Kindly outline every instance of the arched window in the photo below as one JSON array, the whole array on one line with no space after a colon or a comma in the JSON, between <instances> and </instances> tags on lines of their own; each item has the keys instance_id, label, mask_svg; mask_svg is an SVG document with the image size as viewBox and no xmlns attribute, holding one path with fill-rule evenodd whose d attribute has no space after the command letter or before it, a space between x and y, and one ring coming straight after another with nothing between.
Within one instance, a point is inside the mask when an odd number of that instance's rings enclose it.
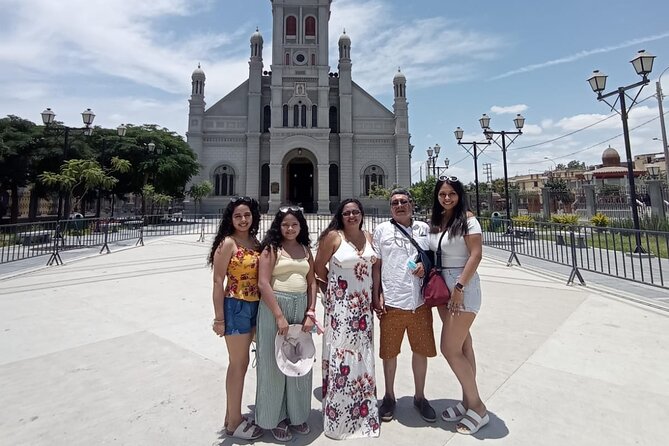
<instances>
[{"instance_id":1,"label":"arched window","mask_svg":"<svg viewBox=\"0 0 669 446\"><path fill-rule=\"evenodd\" d=\"M329 110L329 124L331 131L331 133L338 133L338 114L337 107L333 106L331 106Z\"/></svg>"},{"instance_id":2,"label":"arched window","mask_svg":"<svg viewBox=\"0 0 669 446\"><path fill-rule=\"evenodd\" d=\"M290 55L291 54L287 53L285 55L285 65L290 65Z\"/></svg>"},{"instance_id":3,"label":"arched window","mask_svg":"<svg viewBox=\"0 0 669 446\"><path fill-rule=\"evenodd\" d=\"M269 128L271 127L271 108L269 105L265 105L263 109L263 133L265 133L269 132Z\"/></svg>"},{"instance_id":4,"label":"arched window","mask_svg":"<svg viewBox=\"0 0 669 446\"><path fill-rule=\"evenodd\" d=\"M214 172L213 178L214 188L214 194L217 196L230 196L235 194L234 184L235 182L235 174L233 168L227 165L220 165Z\"/></svg>"},{"instance_id":5,"label":"arched window","mask_svg":"<svg viewBox=\"0 0 669 446\"><path fill-rule=\"evenodd\" d=\"M318 109L317 105L312 105L312 127L314 128L318 127L318 120L317 122L318 116Z\"/></svg>"},{"instance_id":6,"label":"arched window","mask_svg":"<svg viewBox=\"0 0 669 446\"><path fill-rule=\"evenodd\" d=\"M293 107L293 125L294 127L298 127L299 125L299 107L296 103Z\"/></svg>"},{"instance_id":7,"label":"arched window","mask_svg":"<svg viewBox=\"0 0 669 446\"><path fill-rule=\"evenodd\" d=\"M315 37L316 35L316 22L315 17L311 16L307 16L305 20L305 36L310 37Z\"/></svg>"},{"instance_id":8,"label":"arched window","mask_svg":"<svg viewBox=\"0 0 669 446\"><path fill-rule=\"evenodd\" d=\"M333 163L329 168L329 196L339 196L339 170L337 165Z\"/></svg>"},{"instance_id":9,"label":"arched window","mask_svg":"<svg viewBox=\"0 0 669 446\"><path fill-rule=\"evenodd\" d=\"M291 15L286 18L286 23L285 25L286 33L285 33L287 37L296 37L297 33L297 26L296 17Z\"/></svg>"},{"instance_id":10,"label":"arched window","mask_svg":"<svg viewBox=\"0 0 669 446\"><path fill-rule=\"evenodd\" d=\"M283 106L283 120L282 118L283 123L283 127L288 127L288 106L289 105L285 104Z\"/></svg>"},{"instance_id":11,"label":"arched window","mask_svg":"<svg viewBox=\"0 0 669 446\"><path fill-rule=\"evenodd\" d=\"M268 163L262 165L261 170L261 196L269 196L270 188L270 168Z\"/></svg>"},{"instance_id":12,"label":"arched window","mask_svg":"<svg viewBox=\"0 0 669 446\"><path fill-rule=\"evenodd\" d=\"M384 187L385 182L384 179L385 176L383 170L379 166L373 165L366 168L364 172L364 195L369 195L373 184L379 187Z\"/></svg>"},{"instance_id":13,"label":"arched window","mask_svg":"<svg viewBox=\"0 0 669 446\"><path fill-rule=\"evenodd\" d=\"M316 56L315 54L311 54L311 65L314 66L316 65Z\"/></svg>"},{"instance_id":14,"label":"arched window","mask_svg":"<svg viewBox=\"0 0 669 446\"><path fill-rule=\"evenodd\" d=\"M305 127L307 126L307 122L306 111L307 113L306 105L303 104L301 107L301 111L300 122L301 127Z\"/></svg>"}]
</instances>

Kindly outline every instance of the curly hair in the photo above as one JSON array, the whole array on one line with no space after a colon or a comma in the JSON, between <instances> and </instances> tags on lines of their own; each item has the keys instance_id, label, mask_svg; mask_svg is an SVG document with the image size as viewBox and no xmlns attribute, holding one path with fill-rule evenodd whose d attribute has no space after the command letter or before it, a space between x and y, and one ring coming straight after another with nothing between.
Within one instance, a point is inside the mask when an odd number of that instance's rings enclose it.
<instances>
[{"instance_id":1,"label":"curly hair","mask_svg":"<svg viewBox=\"0 0 669 446\"><path fill-rule=\"evenodd\" d=\"M431 220L431 233L441 232L447 229L449 230L449 237L467 234L468 227L467 222L467 211L468 209L466 196L463 184L458 180L453 180L449 178L442 180L438 180L435 186L433 194L433 200ZM453 214L448 221L444 221L443 207L439 201L439 192L444 183L448 183L458 195L458 201L453 210Z\"/></svg>"},{"instance_id":2,"label":"curly hair","mask_svg":"<svg viewBox=\"0 0 669 446\"><path fill-rule=\"evenodd\" d=\"M349 198L342 201L339 205L328 226L322 232L319 237L319 241L323 239L328 233L334 230L340 230L344 228L343 214L343 210L345 206L351 203L355 204L359 209L361 213L361 219L359 227L361 230L363 225L364 219L364 210L362 204L358 199L353 198Z\"/></svg>"},{"instance_id":3,"label":"curly hair","mask_svg":"<svg viewBox=\"0 0 669 446\"><path fill-rule=\"evenodd\" d=\"M310 249L311 242L307 222L302 212L289 209L285 211L278 211L273 220L261 243L260 251L262 251L269 247L275 254L282 245L283 239L281 231L281 225L284 219L288 215L293 215L297 220L300 226L300 231L296 239L298 243Z\"/></svg>"},{"instance_id":4,"label":"curly hair","mask_svg":"<svg viewBox=\"0 0 669 446\"><path fill-rule=\"evenodd\" d=\"M224 238L234 234L235 230L232 220L233 213L238 206L245 205L249 207L252 215L252 221L249 230L250 237L256 237L259 229L260 221L259 203L254 199L247 197L238 197L232 199L224 210L216 235L209 254L207 264L212 267L216 250Z\"/></svg>"}]
</instances>

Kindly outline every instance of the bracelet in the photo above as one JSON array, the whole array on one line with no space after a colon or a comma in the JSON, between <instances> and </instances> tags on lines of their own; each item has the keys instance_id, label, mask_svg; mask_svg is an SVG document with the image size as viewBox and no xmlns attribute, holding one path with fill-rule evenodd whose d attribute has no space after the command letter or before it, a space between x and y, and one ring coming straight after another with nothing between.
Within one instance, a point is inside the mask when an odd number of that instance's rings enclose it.
<instances>
[{"instance_id":1,"label":"bracelet","mask_svg":"<svg viewBox=\"0 0 669 446\"><path fill-rule=\"evenodd\" d=\"M213 324L221 324L225 322L226 321L222 320L214 319L213 322Z\"/></svg>"},{"instance_id":2,"label":"bracelet","mask_svg":"<svg viewBox=\"0 0 669 446\"><path fill-rule=\"evenodd\" d=\"M313 309L309 309L309 310L305 312L305 316L315 317L315 310Z\"/></svg>"}]
</instances>

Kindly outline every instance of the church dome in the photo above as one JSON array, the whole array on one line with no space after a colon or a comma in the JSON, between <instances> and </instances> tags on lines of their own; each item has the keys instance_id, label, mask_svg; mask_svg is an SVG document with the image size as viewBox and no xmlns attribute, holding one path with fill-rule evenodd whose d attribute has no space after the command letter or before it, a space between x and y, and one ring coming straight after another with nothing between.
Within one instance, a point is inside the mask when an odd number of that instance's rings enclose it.
<instances>
[{"instance_id":1,"label":"church dome","mask_svg":"<svg viewBox=\"0 0 669 446\"><path fill-rule=\"evenodd\" d=\"M399 67L398 70L393 79L393 83L395 84L400 83L405 83L406 81L406 77L401 71Z\"/></svg>"},{"instance_id":2,"label":"church dome","mask_svg":"<svg viewBox=\"0 0 669 446\"><path fill-rule=\"evenodd\" d=\"M345 29L339 38L339 45L341 45L346 44L350 46L351 42L351 40L349 36L347 35Z\"/></svg>"},{"instance_id":3,"label":"church dome","mask_svg":"<svg viewBox=\"0 0 669 446\"><path fill-rule=\"evenodd\" d=\"M258 28L256 28L256 32L251 35L250 42L252 44L262 44L263 42L263 38L261 33L260 33Z\"/></svg>"},{"instance_id":4,"label":"church dome","mask_svg":"<svg viewBox=\"0 0 669 446\"><path fill-rule=\"evenodd\" d=\"M617 150L609 146L602 154L602 163L604 167L608 167L613 166L617 167L620 166L620 156Z\"/></svg>"},{"instance_id":5,"label":"church dome","mask_svg":"<svg viewBox=\"0 0 669 446\"><path fill-rule=\"evenodd\" d=\"M200 78L204 79L205 78L205 74L201 67L200 63L198 63L198 67L193 71L192 75L192 79Z\"/></svg>"}]
</instances>

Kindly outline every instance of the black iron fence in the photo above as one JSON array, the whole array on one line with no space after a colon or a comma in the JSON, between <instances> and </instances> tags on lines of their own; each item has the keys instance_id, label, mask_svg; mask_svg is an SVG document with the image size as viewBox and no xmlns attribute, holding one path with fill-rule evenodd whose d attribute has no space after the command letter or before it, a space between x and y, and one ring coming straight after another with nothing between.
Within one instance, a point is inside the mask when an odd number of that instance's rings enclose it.
<instances>
[{"instance_id":1,"label":"black iron fence","mask_svg":"<svg viewBox=\"0 0 669 446\"><path fill-rule=\"evenodd\" d=\"M669 289L669 232L639 231L642 252L637 252L637 232L632 229L602 228L572 224L561 224L538 222L514 222L512 231L507 220L501 218L480 218L483 229L483 244L510 252L509 262L527 256L572 267L568 283L581 278L580 270L604 274ZM60 263L60 252L80 248L100 247L100 253L109 252L109 245L121 241L136 240L135 244L140 245L149 237L192 234L194 240L205 242L205 235L216 234L220 220L218 215L191 215L177 216L155 215L122 220L104 219L77 219L55 222L4 225L0 227L0 264L38 256L48 256L47 263ZM313 244L331 221L331 216L308 214L306 216ZM367 216L363 223L363 228L371 232L379 222L388 220L389 216ZM259 234L264 235L273 219L273 215L262 215Z\"/></svg>"}]
</instances>

